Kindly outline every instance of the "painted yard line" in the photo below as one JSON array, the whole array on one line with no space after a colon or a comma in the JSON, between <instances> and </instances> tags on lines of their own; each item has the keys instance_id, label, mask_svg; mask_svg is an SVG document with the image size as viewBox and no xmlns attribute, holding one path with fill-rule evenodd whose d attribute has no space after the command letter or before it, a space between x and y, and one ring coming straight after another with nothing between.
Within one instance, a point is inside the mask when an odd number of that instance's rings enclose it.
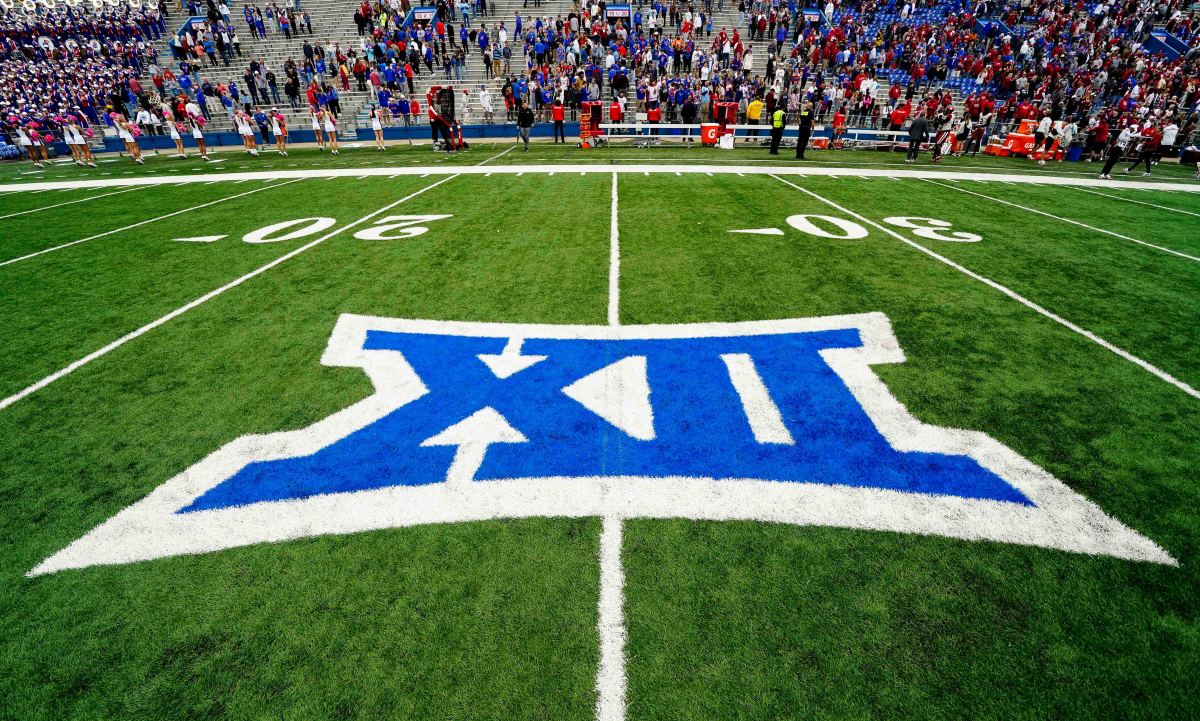
<instances>
[{"instance_id":1,"label":"painted yard line","mask_svg":"<svg viewBox=\"0 0 1200 721\"><path fill-rule=\"evenodd\" d=\"M623 600L624 578L621 555L623 538L623 520L618 516L603 516L599 555L600 569L600 585L597 623L600 645L600 654L596 682L596 721L623 721L625 717L625 706L627 682L625 666L625 648L627 636L623 615Z\"/></svg>"},{"instance_id":2,"label":"painted yard line","mask_svg":"<svg viewBox=\"0 0 1200 721\"><path fill-rule=\"evenodd\" d=\"M240 180L277 180L303 178L341 178L433 175L478 174L486 173L523 175L556 172L562 175L581 172L609 172L639 174L671 173L692 174L702 173L746 175L807 176L830 178L887 177L926 179L1010 182L1019 184L1080 186L1108 190L1114 189L1113 181L1103 181L1093 176L1078 178L967 172L923 169L853 169L845 167L785 166L629 164L604 166L592 164L494 165L479 167L495 158L487 158L478 165L357 168L322 168L237 171L204 175L188 175L57 181L46 180L23 184L0 185L0 192L31 192L69 188L97 188L208 182L234 182ZM1182 181L1171 184L1141 181L1129 181L1116 186L1124 189L1171 190L1200 193L1200 183Z\"/></svg>"},{"instance_id":3,"label":"painted yard line","mask_svg":"<svg viewBox=\"0 0 1200 721\"><path fill-rule=\"evenodd\" d=\"M619 282L620 258L618 216L618 175L614 172L612 176L610 226L610 256L609 273L608 324L614 326L619 325Z\"/></svg>"},{"instance_id":4,"label":"painted yard line","mask_svg":"<svg viewBox=\"0 0 1200 721\"><path fill-rule=\"evenodd\" d=\"M141 186L136 186L112 192L89 196L84 198L64 202L0 216L0 220L6 219L73 204L85 202L136 190ZM63 191L74 190L71 188L64 188Z\"/></svg>"},{"instance_id":5,"label":"painted yard line","mask_svg":"<svg viewBox=\"0 0 1200 721\"><path fill-rule=\"evenodd\" d=\"M486 164L491 161L499 158L505 155L510 152L516 148L516 144L514 144L499 153L484 160L477 164L477 165L481 166Z\"/></svg>"},{"instance_id":6,"label":"painted yard line","mask_svg":"<svg viewBox=\"0 0 1200 721\"><path fill-rule=\"evenodd\" d=\"M230 196L199 205L193 206L167 214L141 221L133 224L41 250L22 256L0 262L0 267L2 267L86 242L129 230L151 223L215 205L220 203L239 198L268 189L284 186L298 181L298 179L259 188Z\"/></svg>"},{"instance_id":7,"label":"painted yard line","mask_svg":"<svg viewBox=\"0 0 1200 721\"><path fill-rule=\"evenodd\" d=\"M421 194L457 177L452 175L437 181L356 220L344 225L249 272L125 335L16 393L0 401L0 410L4 409L97 359L184 314L189 311L259 275L299 255L333 237L365 222Z\"/></svg>"},{"instance_id":8,"label":"painted yard line","mask_svg":"<svg viewBox=\"0 0 1200 721\"><path fill-rule=\"evenodd\" d=\"M623 614L624 594L624 577L622 565L623 521L621 515L607 514L603 516L599 554L600 580L597 627L600 649L596 680L596 721L624 721L627 683L625 650L627 635ZM610 254L608 320L609 326L619 326L619 261L618 176L614 171L612 175L610 224Z\"/></svg>"},{"instance_id":9,"label":"painted yard line","mask_svg":"<svg viewBox=\"0 0 1200 721\"><path fill-rule=\"evenodd\" d=\"M875 228L966 275L1000 292L1036 312L1078 334L1120 357L1138 366L1162 380L1178 388L1193 398L1200 399L1200 391L1194 388L1152 364L1110 343L1099 336L1075 324L1030 300L1001 284L977 273L934 251L886 227L819 195L777 176L771 177Z\"/></svg>"},{"instance_id":10,"label":"painted yard line","mask_svg":"<svg viewBox=\"0 0 1200 721\"><path fill-rule=\"evenodd\" d=\"M1125 202L1137 204L1163 210L1187 215L1195 217L1200 217L1200 213L1170 207L1144 201L1124 197L1117 195L1112 195L1084 188L1075 188L1079 191L1103 197L1120 200Z\"/></svg>"},{"instance_id":11,"label":"painted yard line","mask_svg":"<svg viewBox=\"0 0 1200 721\"><path fill-rule=\"evenodd\" d=\"M1154 244L1068 218L1056 215L1012 202L967 189L944 184L930 179L922 179L927 182L937 186L950 189L993 201L999 203L1087 229L1096 232L1132 242L1170 254L1190 260L1200 262L1200 257L1191 255L1162 246Z\"/></svg>"}]
</instances>

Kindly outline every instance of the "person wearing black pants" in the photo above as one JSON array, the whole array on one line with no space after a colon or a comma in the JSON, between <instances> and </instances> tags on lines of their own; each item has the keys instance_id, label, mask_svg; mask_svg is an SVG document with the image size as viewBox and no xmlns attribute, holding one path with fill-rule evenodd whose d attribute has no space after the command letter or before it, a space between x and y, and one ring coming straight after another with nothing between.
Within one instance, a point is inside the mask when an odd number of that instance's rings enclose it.
<instances>
[{"instance_id":1,"label":"person wearing black pants","mask_svg":"<svg viewBox=\"0 0 1200 721\"><path fill-rule=\"evenodd\" d=\"M565 130L564 125L565 109L560 98L554 102L552 109L552 114L554 130L554 143L559 143L560 141L565 144Z\"/></svg>"},{"instance_id":2,"label":"person wearing black pants","mask_svg":"<svg viewBox=\"0 0 1200 721\"><path fill-rule=\"evenodd\" d=\"M771 142L769 154L778 155L786 121L786 113L782 107L777 107L771 115Z\"/></svg>"},{"instance_id":3,"label":"person wearing black pants","mask_svg":"<svg viewBox=\"0 0 1200 721\"><path fill-rule=\"evenodd\" d=\"M909 128L909 141L908 152L906 158L906 163L914 163L918 158L921 143L928 139L929 131L928 121L923 114L919 114L913 119Z\"/></svg>"},{"instance_id":4,"label":"person wearing black pants","mask_svg":"<svg viewBox=\"0 0 1200 721\"><path fill-rule=\"evenodd\" d=\"M805 160L805 153L812 131L813 115L812 104L806 101L798 112L798 135L796 153L796 159L801 160Z\"/></svg>"},{"instance_id":5,"label":"person wearing black pants","mask_svg":"<svg viewBox=\"0 0 1200 721\"><path fill-rule=\"evenodd\" d=\"M1136 126L1131 126L1123 129L1116 140L1108 147L1105 165L1098 178L1105 179L1111 179L1111 171L1116 164L1123 156L1130 143L1136 135Z\"/></svg>"}]
</instances>

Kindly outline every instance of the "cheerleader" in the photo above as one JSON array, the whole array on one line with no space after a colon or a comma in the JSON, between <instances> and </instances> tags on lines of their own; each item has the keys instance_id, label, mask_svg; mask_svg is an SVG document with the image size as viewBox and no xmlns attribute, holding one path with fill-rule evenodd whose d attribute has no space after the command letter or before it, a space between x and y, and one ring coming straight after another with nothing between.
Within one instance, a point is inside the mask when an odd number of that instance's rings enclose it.
<instances>
[{"instance_id":1,"label":"cheerleader","mask_svg":"<svg viewBox=\"0 0 1200 721\"><path fill-rule=\"evenodd\" d=\"M323 118L323 123L324 129L332 155L339 155L337 139L337 122L332 112L328 110L320 111Z\"/></svg>"},{"instance_id":2,"label":"cheerleader","mask_svg":"<svg viewBox=\"0 0 1200 721\"><path fill-rule=\"evenodd\" d=\"M248 154L257 157L259 153L257 147L251 118L242 110L235 111L235 123L237 130L241 137L245 149Z\"/></svg>"},{"instance_id":3,"label":"cheerleader","mask_svg":"<svg viewBox=\"0 0 1200 721\"><path fill-rule=\"evenodd\" d=\"M171 138L175 144L177 151L176 157L183 158L187 157L183 144L182 135L185 129L183 124L175 121L173 117L168 113L164 111L163 116L164 123L168 129Z\"/></svg>"},{"instance_id":4,"label":"cheerleader","mask_svg":"<svg viewBox=\"0 0 1200 721\"><path fill-rule=\"evenodd\" d=\"M49 161L45 146L51 139L49 135L44 135L40 130L40 124L31 121L28 125L28 136L31 144L30 149L30 153L31 157L37 156L41 161L35 163L39 168L49 164Z\"/></svg>"},{"instance_id":5,"label":"cheerleader","mask_svg":"<svg viewBox=\"0 0 1200 721\"><path fill-rule=\"evenodd\" d=\"M16 137L18 145L22 151L26 154L34 166L38 168L43 167L38 156L34 154L33 150L32 141L28 133L20 123L19 119L14 116L9 119Z\"/></svg>"},{"instance_id":6,"label":"cheerleader","mask_svg":"<svg viewBox=\"0 0 1200 721\"><path fill-rule=\"evenodd\" d=\"M321 112L314 106L310 106L310 116L315 139L318 145L318 149L324 151L326 148L324 136L322 131L321 118Z\"/></svg>"},{"instance_id":7,"label":"cheerleader","mask_svg":"<svg viewBox=\"0 0 1200 721\"><path fill-rule=\"evenodd\" d=\"M134 125L128 121L124 116L114 112L111 117L116 128L120 139L125 145L127 151L135 162L139 164L144 164L141 154L134 135Z\"/></svg>"},{"instance_id":8,"label":"cheerleader","mask_svg":"<svg viewBox=\"0 0 1200 721\"><path fill-rule=\"evenodd\" d=\"M284 117L276 108L272 108L270 115L271 125L271 130L276 142L279 154L283 157L287 157L286 147L287 143L287 132L286 121Z\"/></svg>"},{"instance_id":9,"label":"cheerleader","mask_svg":"<svg viewBox=\"0 0 1200 721\"><path fill-rule=\"evenodd\" d=\"M192 137L197 143L201 159L208 162L210 159L207 154L205 138L203 132L203 128L205 121L202 115L196 114L189 117L191 128Z\"/></svg>"},{"instance_id":10,"label":"cheerleader","mask_svg":"<svg viewBox=\"0 0 1200 721\"><path fill-rule=\"evenodd\" d=\"M376 146L379 151L386 151L383 135L382 118L382 111L372 104L370 112L371 126L375 136Z\"/></svg>"},{"instance_id":11,"label":"cheerleader","mask_svg":"<svg viewBox=\"0 0 1200 721\"><path fill-rule=\"evenodd\" d=\"M69 116L58 120L63 133L63 138L70 151L74 162L81 167L87 167L89 163L85 162L87 145L74 116Z\"/></svg>"}]
</instances>

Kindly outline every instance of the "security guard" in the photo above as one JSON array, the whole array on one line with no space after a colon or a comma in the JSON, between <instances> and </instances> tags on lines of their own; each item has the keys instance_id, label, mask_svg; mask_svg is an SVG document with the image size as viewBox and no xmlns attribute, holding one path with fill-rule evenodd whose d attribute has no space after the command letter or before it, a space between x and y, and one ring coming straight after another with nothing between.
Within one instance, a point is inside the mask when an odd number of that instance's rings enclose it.
<instances>
[{"instance_id":1,"label":"security guard","mask_svg":"<svg viewBox=\"0 0 1200 721\"><path fill-rule=\"evenodd\" d=\"M770 154L778 155L781 142L786 121L786 113L783 108L777 106L771 117L772 122Z\"/></svg>"},{"instance_id":2,"label":"security guard","mask_svg":"<svg viewBox=\"0 0 1200 721\"><path fill-rule=\"evenodd\" d=\"M812 132L813 116L812 104L806 101L802 105L798 115L798 136L796 152L796 158L800 160L806 159L804 154Z\"/></svg>"}]
</instances>

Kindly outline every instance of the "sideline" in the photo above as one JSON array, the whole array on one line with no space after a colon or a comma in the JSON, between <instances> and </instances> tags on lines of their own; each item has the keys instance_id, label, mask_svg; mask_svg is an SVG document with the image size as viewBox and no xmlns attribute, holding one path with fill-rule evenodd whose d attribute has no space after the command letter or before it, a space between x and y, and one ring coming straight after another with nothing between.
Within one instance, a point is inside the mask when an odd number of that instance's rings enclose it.
<instances>
[{"instance_id":1,"label":"sideline","mask_svg":"<svg viewBox=\"0 0 1200 721\"><path fill-rule=\"evenodd\" d=\"M435 182L356 220L334 229L328 233L275 259L244 275L225 284L210 292L123 336L14 394L0 401L0 410L4 409L112 351L222 294L304 252L421 194L453 179L458 176L452 175Z\"/></svg>"},{"instance_id":2,"label":"sideline","mask_svg":"<svg viewBox=\"0 0 1200 721\"><path fill-rule=\"evenodd\" d=\"M1081 327L1024 297L1004 285L985 277L926 247L888 228L817 194L777 176L772 176L777 180L816 199L885 233L968 276L987 285L1031 309L1095 343L1103 348L1136 365L1162 380L1178 388L1193 398L1200 399L1200 391L1144 360L1110 343L1099 336Z\"/></svg>"},{"instance_id":3,"label":"sideline","mask_svg":"<svg viewBox=\"0 0 1200 721\"><path fill-rule=\"evenodd\" d=\"M206 203L186 208L167 214L144 220L119 228L65 243L4 261L0 261L0 267L6 266L89 241L136 228L151 223L215 205L220 203L239 198L255 193L299 182L300 178L295 179L258 188L245 192L222 198Z\"/></svg>"},{"instance_id":4,"label":"sideline","mask_svg":"<svg viewBox=\"0 0 1200 721\"><path fill-rule=\"evenodd\" d=\"M938 182L927 178L922 178L926 182L944 188L954 190L1039 215L1084 228L1088 230L1125 240L1193 261L1200 262L1200 257L1195 256L1141 240L1105 229L1093 226L1079 221L1045 212L1031 207L963 188Z\"/></svg>"},{"instance_id":5,"label":"sideline","mask_svg":"<svg viewBox=\"0 0 1200 721\"><path fill-rule=\"evenodd\" d=\"M1107 181L1091 176L1083 177L1047 176L989 172L946 171L889 166L884 168L800 166L674 164L644 164L612 165L591 163L585 164L488 165L435 165L297 169L203 174L39 182L20 185L0 185L0 192L51 190L71 188L99 188L136 185L154 185L305 178L345 178L435 175L504 174L519 175L556 172L561 174L607 172L623 174L681 174L805 176L824 177L946 179L1040 185L1054 185L1101 188L1134 188L1148 190L1165 190L1200 193L1200 183L1189 182Z\"/></svg>"}]
</instances>

